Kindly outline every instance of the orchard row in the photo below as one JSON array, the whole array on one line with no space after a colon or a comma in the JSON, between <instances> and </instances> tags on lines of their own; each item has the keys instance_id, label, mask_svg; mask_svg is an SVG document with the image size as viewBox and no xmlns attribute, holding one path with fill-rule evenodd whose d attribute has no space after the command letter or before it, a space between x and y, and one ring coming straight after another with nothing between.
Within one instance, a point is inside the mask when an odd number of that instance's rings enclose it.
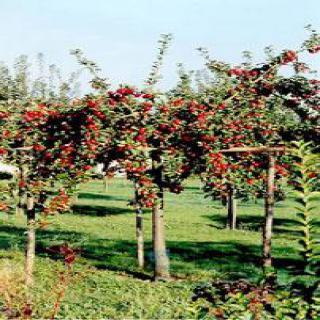
<instances>
[{"instance_id":1,"label":"orchard row","mask_svg":"<svg viewBox=\"0 0 320 320\"><path fill-rule=\"evenodd\" d=\"M27 284L31 284L35 245L35 229L41 221L36 216L43 217L68 210L76 185L89 179L93 166L103 163L105 175L111 176L119 169L124 170L128 178L134 183L136 196L134 204L141 220L141 210L145 207L153 209L153 238L156 279L169 277L169 262L166 251L164 229L164 192L183 193L183 183L189 176L198 175L203 182L205 192L214 198L227 199L231 191L239 198L266 196L266 223L264 233L264 265L271 265L271 234L274 196L283 197L283 183L295 185L297 175L294 164L294 158L289 151L291 142L298 139L307 141L318 147L320 141L319 120L320 81L312 78L307 65L300 61L299 54L314 54L320 51L319 38L314 35L296 51L286 50L259 65L245 64L235 67L207 58L207 67L213 73L214 82L197 92L184 82L168 93L158 92L154 87L157 70L151 73L151 79L143 90L126 85L114 90L108 89L108 85L98 78L92 82L96 92L76 99L42 99L10 100L0 108L0 122L2 133L0 140L0 154L3 162L16 166L19 170L15 188L9 187L0 204L0 211L10 211L13 205L12 200L13 194L18 197L17 210L25 212L28 220L28 238L26 261L26 274ZM143 238L138 240L139 264L143 267ZM282 70L290 67L293 73L285 77ZM310 179L319 177L319 172L309 172Z\"/></svg>"}]
</instances>

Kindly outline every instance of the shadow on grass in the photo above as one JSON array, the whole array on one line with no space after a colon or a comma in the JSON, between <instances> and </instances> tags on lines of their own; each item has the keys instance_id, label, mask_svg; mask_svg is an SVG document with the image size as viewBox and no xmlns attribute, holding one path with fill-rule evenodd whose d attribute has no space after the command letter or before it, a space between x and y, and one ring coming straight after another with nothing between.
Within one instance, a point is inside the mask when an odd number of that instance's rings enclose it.
<instances>
[{"instance_id":1,"label":"shadow on grass","mask_svg":"<svg viewBox=\"0 0 320 320\"><path fill-rule=\"evenodd\" d=\"M291 237L297 237L302 234L297 230L298 224L295 219L281 218L275 217L274 219L273 232L276 234L284 234ZM241 214L237 216L237 229L242 230L261 231L263 227L264 220L264 216L260 216L244 215ZM227 220L227 216L219 215L206 215L204 216L213 222L210 226L217 227L215 228L221 229L225 228ZM320 228L320 222L314 222L315 226Z\"/></svg>"},{"instance_id":2,"label":"shadow on grass","mask_svg":"<svg viewBox=\"0 0 320 320\"><path fill-rule=\"evenodd\" d=\"M171 261L172 269L179 274L187 274L191 272L195 274L201 270L208 271L216 270L223 273L227 273L227 277L256 277L261 271L261 255L262 249L260 245L243 243L234 241L222 242L203 242L181 241L167 241L168 254ZM136 261L136 245L135 241L116 240L108 239L97 239L87 242L81 253L81 257L97 268L122 272L126 273L141 279L151 279L153 260L152 247L150 242L145 243L146 268L143 273L137 268ZM302 271L303 267L302 263L296 255L297 253L293 248L279 248L274 246L273 252L276 257L274 260L274 266L278 269L291 274L295 274Z\"/></svg>"},{"instance_id":3,"label":"shadow on grass","mask_svg":"<svg viewBox=\"0 0 320 320\"><path fill-rule=\"evenodd\" d=\"M76 204L72 206L73 215L74 214L80 215L97 216L106 216L110 215L127 214L132 213L133 211L130 207L126 208L110 207L95 205L88 205Z\"/></svg>"},{"instance_id":4,"label":"shadow on grass","mask_svg":"<svg viewBox=\"0 0 320 320\"><path fill-rule=\"evenodd\" d=\"M50 251L48 248L65 243L78 250L79 257L83 258L81 263L88 264L100 269L122 272L142 280L151 280L151 262L146 269L147 273L138 269L136 262L136 246L135 241L117 241L109 239L96 239L88 240L87 235L82 233L58 230L38 229L36 232L36 255L43 257L49 257L54 260L63 260L59 254ZM0 250L9 251L13 249L15 250L24 251L26 237L24 228L11 225L0 225ZM81 247L78 246L79 242L82 243ZM2 258L5 255L1 254Z\"/></svg>"},{"instance_id":5,"label":"shadow on grass","mask_svg":"<svg viewBox=\"0 0 320 320\"><path fill-rule=\"evenodd\" d=\"M253 268L257 270L261 267L261 258L262 248L260 245L252 244L247 244L235 241L229 241L227 242L203 242L199 243L195 242L170 242L170 248L171 256L187 261L193 262L202 269L206 269L214 267L222 272L228 272L245 274L245 271ZM296 251L291 248L285 248L285 249L274 246L273 249L273 253L276 257L273 262L274 266L280 269L295 273L302 270L303 267L300 260L294 257Z\"/></svg>"},{"instance_id":6,"label":"shadow on grass","mask_svg":"<svg viewBox=\"0 0 320 320\"><path fill-rule=\"evenodd\" d=\"M247 243L232 240L224 242L167 241L167 245L173 271L179 274L197 274L200 270L210 271L214 270L225 273L227 277L234 277L238 276L250 278L259 275L261 263L261 246L257 244ZM147 280L151 278L153 259L150 241L145 243L146 260L146 268L143 272L137 267L136 258L136 245L135 241L100 238L88 238L86 234L81 233L56 230L37 230L37 255L58 259L60 258L54 254L48 252L47 248L53 245L68 243L73 247L77 247L81 243L79 250L79 263L93 266L99 269L111 270L125 273L140 279ZM278 269L290 274L295 274L303 269L295 249L288 247L281 247L273 246L274 266ZM23 251L25 239L24 228L0 225L0 249L9 250L13 247Z\"/></svg>"},{"instance_id":7,"label":"shadow on grass","mask_svg":"<svg viewBox=\"0 0 320 320\"><path fill-rule=\"evenodd\" d=\"M0 225L0 249L5 249L5 250L13 248L24 249L25 241L26 237L25 233L26 229L21 227L17 227L12 225ZM76 242L79 237L83 237L84 235L80 233L76 232L70 232L68 231L56 230L39 229L36 231L37 247L37 251L39 252L43 251L41 249L44 243L48 246L50 246L52 242L58 242L56 241L65 242Z\"/></svg>"},{"instance_id":8,"label":"shadow on grass","mask_svg":"<svg viewBox=\"0 0 320 320\"><path fill-rule=\"evenodd\" d=\"M239 207L254 207L261 208L262 212L264 209L264 199L260 198L255 201L239 201L238 204ZM287 208L287 204L282 201L280 201L275 203L275 208Z\"/></svg>"},{"instance_id":9,"label":"shadow on grass","mask_svg":"<svg viewBox=\"0 0 320 320\"><path fill-rule=\"evenodd\" d=\"M205 194L201 188L198 187L200 186L184 186L184 190L193 194L193 195L198 194L196 195L200 195L204 197L205 195Z\"/></svg>"},{"instance_id":10,"label":"shadow on grass","mask_svg":"<svg viewBox=\"0 0 320 320\"><path fill-rule=\"evenodd\" d=\"M83 192L80 191L78 194L78 199L82 199L97 200L101 200L120 201L128 201L129 199L129 197L119 197L111 195L101 193L97 193Z\"/></svg>"}]
</instances>

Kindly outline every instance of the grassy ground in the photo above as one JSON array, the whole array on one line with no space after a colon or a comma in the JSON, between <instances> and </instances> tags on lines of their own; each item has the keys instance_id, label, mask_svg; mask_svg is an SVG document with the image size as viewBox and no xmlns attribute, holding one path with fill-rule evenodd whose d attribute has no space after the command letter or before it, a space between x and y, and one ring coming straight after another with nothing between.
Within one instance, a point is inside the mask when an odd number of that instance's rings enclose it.
<instances>
[{"instance_id":1,"label":"grassy ground","mask_svg":"<svg viewBox=\"0 0 320 320\"><path fill-rule=\"evenodd\" d=\"M67 242L72 246L80 248L81 252L75 264L75 276L68 289L63 301L59 315L63 318L87 318L94 319L103 318L197 318L197 306L191 302L192 289L198 284L216 277L231 278L246 278L257 282L261 276L260 262L261 248L261 227L263 219L263 207L261 202L240 204L238 209L239 219L239 230L233 232L224 229L226 212L219 203L205 199L199 188L199 182L193 179L188 182L185 192L180 195L167 194L165 199L167 243L171 264L171 271L176 280L171 282L155 284L150 281L152 270L151 231L151 215L149 210L145 214L145 229L147 266L145 271L139 270L136 265L135 252L135 218L132 210L127 204L132 195L131 185L122 179L114 179L110 184L108 192L104 193L102 181L93 181L81 187L78 201L74 208L73 214L64 214L53 218L48 229L38 231L37 239L36 286L34 298L38 305L34 307L34 312L44 317L49 316L56 293L59 270L63 269L63 264L45 251L46 247ZM300 260L298 254L297 233L295 225L295 215L292 202L288 200L276 205L276 213L273 245L274 263L282 280L292 277L299 268ZM12 273L17 282L22 268L25 220L21 218L2 216L0 222L0 261L2 269Z\"/></svg>"}]
</instances>

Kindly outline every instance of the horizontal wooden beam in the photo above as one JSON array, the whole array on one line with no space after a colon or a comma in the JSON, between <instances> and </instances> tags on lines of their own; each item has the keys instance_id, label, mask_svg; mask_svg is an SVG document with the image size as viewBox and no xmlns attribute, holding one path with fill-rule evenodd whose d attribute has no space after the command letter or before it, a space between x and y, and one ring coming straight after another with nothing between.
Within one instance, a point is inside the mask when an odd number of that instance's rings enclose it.
<instances>
[{"instance_id":1,"label":"horizontal wooden beam","mask_svg":"<svg viewBox=\"0 0 320 320\"><path fill-rule=\"evenodd\" d=\"M278 146L272 147L262 146L260 147L236 147L228 149L224 149L219 151L221 153L246 153L244 152L251 153L268 153L285 152L287 149L283 146Z\"/></svg>"},{"instance_id":2,"label":"horizontal wooden beam","mask_svg":"<svg viewBox=\"0 0 320 320\"><path fill-rule=\"evenodd\" d=\"M27 146L25 147L9 148L5 148L8 150L12 152L17 151L32 151L33 149L33 147L31 146Z\"/></svg>"}]
</instances>

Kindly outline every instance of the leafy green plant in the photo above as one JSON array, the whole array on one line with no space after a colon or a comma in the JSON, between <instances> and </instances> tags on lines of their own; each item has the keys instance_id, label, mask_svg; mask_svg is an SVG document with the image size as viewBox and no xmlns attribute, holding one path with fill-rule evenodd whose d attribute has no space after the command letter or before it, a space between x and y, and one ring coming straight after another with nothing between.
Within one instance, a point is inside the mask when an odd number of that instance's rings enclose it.
<instances>
[{"instance_id":1,"label":"leafy green plant","mask_svg":"<svg viewBox=\"0 0 320 320\"><path fill-rule=\"evenodd\" d=\"M316 212L319 208L316 203L320 201L319 181L320 169L320 154L313 153L310 143L299 142L295 142L292 151L295 161L293 165L295 176L293 180L294 193L296 204L295 208L297 211L297 220L300 227L301 235L299 242L301 246L300 252L303 258L304 264L304 271L308 274L315 274L319 273L320 256L319 247L320 241L316 237L315 227L316 221L315 216Z\"/></svg>"},{"instance_id":2,"label":"leafy green plant","mask_svg":"<svg viewBox=\"0 0 320 320\"><path fill-rule=\"evenodd\" d=\"M211 319L231 319L235 320L242 319L258 320L263 319L293 319L297 320L301 319L318 319L318 314L316 310L309 311L309 305L300 292L296 290L290 285L281 287L275 284L272 285L265 283L261 285L256 285L243 280L232 281L218 280L208 284L197 287L194 292L193 301L203 301L202 310L204 318L208 317Z\"/></svg>"},{"instance_id":3,"label":"leafy green plant","mask_svg":"<svg viewBox=\"0 0 320 320\"><path fill-rule=\"evenodd\" d=\"M295 282L300 288L305 300L308 304L307 319L312 319L312 315L320 311L319 303L320 299L319 293L320 289L320 282L319 277L320 254L319 247L320 241L317 237L316 226L316 214L319 209L320 193L320 186L319 182L320 172L320 154L314 153L311 144L303 141L295 142L292 150L292 154L295 160L293 164L294 172L294 177L292 181L294 188L294 192L297 214L297 222L299 226L300 236L299 242L300 246L300 253L303 259L304 272L306 279L300 283Z\"/></svg>"}]
</instances>

